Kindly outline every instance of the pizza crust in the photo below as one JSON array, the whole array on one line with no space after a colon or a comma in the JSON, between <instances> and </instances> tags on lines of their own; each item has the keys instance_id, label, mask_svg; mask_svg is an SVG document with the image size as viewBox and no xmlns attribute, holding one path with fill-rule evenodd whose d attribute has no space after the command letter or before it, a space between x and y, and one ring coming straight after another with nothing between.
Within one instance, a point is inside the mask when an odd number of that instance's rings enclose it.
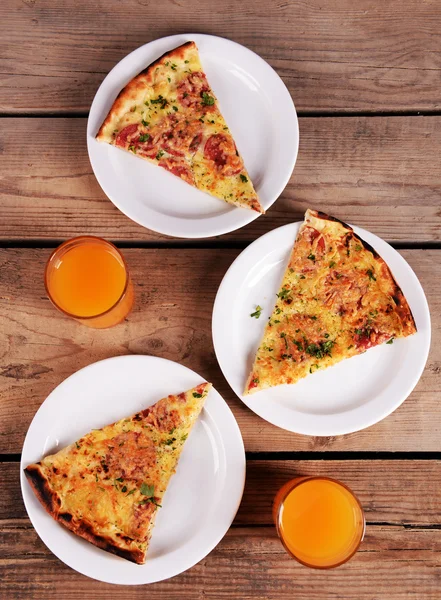
<instances>
[{"instance_id":1,"label":"pizza crust","mask_svg":"<svg viewBox=\"0 0 441 600\"><path fill-rule=\"evenodd\" d=\"M70 513L66 511L60 511L62 502L58 494L52 490L48 481L42 470L41 466L37 463L29 466L24 469L26 477L39 501L52 518L77 535L96 546L106 551L126 559L137 564L143 564L145 561L146 551L143 551L138 548L125 548L116 545L111 539L106 536L98 535L93 531L93 526L86 521L79 521Z\"/></svg>"},{"instance_id":2,"label":"pizza crust","mask_svg":"<svg viewBox=\"0 0 441 600\"><path fill-rule=\"evenodd\" d=\"M343 235L341 230L345 230L372 255L377 264L379 269L382 274L382 283L387 282L388 286L387 292L392 298L396 305L396 311L402 324L405 336L414 334L417 330L414 318L410 308L401 289L394 278L387 264L384 260L370 244L357 235L349 225L336 218L319 211L315 211L308 209L305 214L305 223L311 224L315 229L321 231L324 227L323 222L331 222L335 223L335 235Z\"/></svg>"},{"instance_id":3,"label":"pizza crust","mask_svg":"<svg viewBox=\"0 0 441 600\"><path fill-rule=\"evenodd\" d=\"M195 43L191 41L165 53L137 75L120 91L106 118L97 133L96 138L99 141L111 143L113 139L113 132L121 117L128 113L133 105L139 103L144 96L146 87L154 86L155 82L155 70L167 61L175 59L180 61L189 60L191 52L197 52L197 48Z\"/></svg>"}]
</instances>

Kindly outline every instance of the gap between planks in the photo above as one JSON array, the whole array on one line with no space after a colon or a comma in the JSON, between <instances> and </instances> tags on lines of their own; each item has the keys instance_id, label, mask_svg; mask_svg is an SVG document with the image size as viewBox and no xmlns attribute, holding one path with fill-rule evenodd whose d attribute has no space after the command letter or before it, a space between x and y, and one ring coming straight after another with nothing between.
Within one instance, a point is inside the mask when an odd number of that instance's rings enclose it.
<instances>
[{"instance_id":1,"label":"gap between planks","mask_svg":"<svg viewBox=\"0 0 441 600\"><path fill-rule=\"evenodd\" d=\"M243 250L253 242L242 240L236 240L202 239L200 240L175 238L177 239L152 241L126 241L108 240L120 249L189 249L187 250L198 249L202 250L211 249L224 249ZM6 239L0 240L0 249L18 249L22 248L39 249L48 249L55 248L65 241L65 238L40 240L36 239L19 240L15 239ZM391 242L386 242L397 250L441 250L441 241L399 241Z\"/></svg>"},{"instance_id":2,"label":"gap between planks","mask_svg":"<svg viewBox=\"0 0 441 600\"><path fill-rule=\"evenodd\" d=\"M422 460L427 461L436 460L441 461L441 452L429 451L422 451L408 452L404 451L392 452L385 451L381 452L371 451L280 451L267 452L263 451L261 452L246 452L246 457L247 461L265 460L279 461L284 460L305 460L318 461L316 460L330 461L343 460L341 461L362 460L370 461L387 460ZM21 461L21 453L0 454L0 463L11 462L16 463Z\"/></svg>"}]
</instances>

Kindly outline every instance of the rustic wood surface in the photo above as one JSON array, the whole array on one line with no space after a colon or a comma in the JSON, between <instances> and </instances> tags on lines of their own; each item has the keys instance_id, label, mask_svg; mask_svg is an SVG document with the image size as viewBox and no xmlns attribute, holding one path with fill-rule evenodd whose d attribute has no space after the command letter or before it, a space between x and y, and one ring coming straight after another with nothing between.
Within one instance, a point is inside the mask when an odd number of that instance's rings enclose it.
<instances>
[{"instance_id":1,"label":"rustic wood surface","mask_svg":"<svg viewBox=\"0 0 441 600\"><path fill-rule=\"evenodd\" d=\"M261 526L272 525L271 507L275 491L294 477L310 475L317 475L337 478L347 483L356 494L363 506L367 523L374 525L383 524L392 526L437 528L441 539L441 459L417 460L412 461L395 459L371 460L354 460L350 458L343 460L249 460L247 466L247 475L243 501L234 522L235 526ZM17 463L0 463L0 477L6 488L0 498L0 524L9 519L26 519L26 514L24 506L20 498L19 467Z\"/></svg>"},{"instance_id":2,"label":"rustic wood surface","mask_svg":"<svg viewBox=\"0 0 441 600\"><path fill-rule=\"evenodd\" d=\"M441 600L441 158L441 3L437 0L252 0L246 3L187 0L97 0L7 0L0 4L0 477L0 600L63 600L154 597L160 600L191 599L278 600ZM181 362L213 382L230 406L241 428L247 454L247 479L243 501L232 527L216 549L186 573L152 586L112 586L85 578L63 564L43 545L27 517L20 495L19 460L25 433L36 410L54 387L79 368L106 357L132 353L151 354ZM276 227L300 219L307 207L318 208L395 242L418 276L428 297L433 323L433 341L427 367L415 390L399 409L382 422L359 433L337 437L308 437L288 433L261 420L236 398L218 368L211 340L212 303L223 275L243 246ZM277 70L291 93L299 113L300 145L298 160L290 182L269 213L240 230L213 240L178 241L142 228L123 216L104 195L92 173L86 150L86 117L95 92L110 69L127 53L155 38L188 31L213 34L233 39L257 52ZM355 490L364 507L368 524L365 539L355 558L338 569L322 572L303 568L285 553L271 522L271 503L277 489L293 476L322 474L339 478ZM122 243L135 284L136 306L124 324L107 331L91 330L61 316L46 299L42 276L50 245L79 234L94 234Z\"/></svg>"},{"instance_id":3,"label":"rustic wood surface","mask_svg":"<svg viewBox=\"0 0 441 600\"><path fill-rule=\"evenodd\" d=\"M441 200L440 196L441 162L427 158L441 156L441 118L427 117L400 117L300 118L300 153L290 183L268 213L242 229L221 237L219 241L230 240L251 241L276 227L302 219L306 208L319 208L341 219L364 227L389 241L432 242L441 241ZM162 241L171 239L143 228L127 218L108 200L94 177L88 158L86 146L86 119L57 118L4 119L0 131L0 147L4 150L0 167L0 240L59 240L83 234L93 234L120 241ZM20 139L26 140L26 144L17 144Z\"/></svg>"},{"instance_id":4,"label":"rustic wood surface","mask_svg":"<svg viewBox=\"0 0 441 600\"><path fill-rule=\"evenodd\" d=\"M44 266L51 249L0 249L0 267L3 285L0 304L0 453L20 453L26 431L36 410L52 389L73 372L97 360L127 353L148 354L169 358L192 368L214 384L230 405L239 423L247 451L324 450L439 451L441 412L439 397L441 372L440 327L441 250L407 250L401 251L419 277L428 297L434 322L434 338L427 369L415 390L402 406L387 419L366 430L345 436L331 437L312 437L295 435L273 426L253 414L232 392L219 370L212 345L211 330L212 307L217 289L224 274L239 251L228 249L124 249L135 286L136 301L134 310L123 324L109 330L95 330L84 327L57 312L46 297L43 284Z\"/></svg>"},{"instance_id":5,"label":"rustic wood surface","mask_svg":"<svg viewBox=\"0 0 441 600\"><path fill-rule=\"evenodd\" d=\"M0 110L9 113L75 113L87 111L98 86L109 70L130 51L155 38L182 32L199 32L229 37L262 55L282 76L300 111L372 111L440 110L439 81L441 64L440 39L441 5L437 0L391 0L387 2L359 0L254 0L241 6L232 1L164 0L160 2L145 0L112 0L93 2L86 0L9 0L0 4L0 64L2 75L0 94Z\"/></svg>"},{"instance_id":6,"label":"rustic wood surface","mask_svg":"<svg viewBox=\"0 0 441 600\"><path fill-rule=\"evenodd\" d=\"M330 599L414 598L434 600L439 598L441 535L441 499L438 491L441 484L440 462L435 460L417 461L357 461L250 461L243 503L233 526L216 549L191 570L171 580L149 586L148 593L158 599L183 598L253 598L273 600L294 598ZM274 491L293 476L306 475L332 475L344 479L356 492L365 509L367 524L366 536L358 553L347 565L333 571L315 572L300 566L285 553L271 523L271 503ZM18 464L0 464L0 478L6 485L7 494L0 495L0 576L5 597L12 600L42 597L48 599L89 597L104 598L117 593L128 594L123 588L91 581L66 567L44 546L27 519L24 507L19 499ZM145 586L135 586L129 590L129 598L145 597Z\"/></svg>"},{"instance_id":7,"label":"rustic wood surface","mask_svg":"<svg viewBox=\"0 0 441 600\"><path fill-rule=\"evenodd\" d=\"M190 570L170 580L148 586L113 586L88 579L67 567L46 548L27 521L22 520L0 523L0 566L1 588L6 600L34 600L39 597L48 600L74 600L81 598L104 600L120 597L136 600L151 597L160 600L188 599L193 600L237 598L241 600L286 600L295 598L313 600L409 600L439 600L441 536L439 530L388 526L368 526L364 542L355 557L348 563L337 569L321 572L302 567L287 555L277 537L274 527L252 528L231 528L217 548L202 561Z\"/></svg>"}]
</instances>

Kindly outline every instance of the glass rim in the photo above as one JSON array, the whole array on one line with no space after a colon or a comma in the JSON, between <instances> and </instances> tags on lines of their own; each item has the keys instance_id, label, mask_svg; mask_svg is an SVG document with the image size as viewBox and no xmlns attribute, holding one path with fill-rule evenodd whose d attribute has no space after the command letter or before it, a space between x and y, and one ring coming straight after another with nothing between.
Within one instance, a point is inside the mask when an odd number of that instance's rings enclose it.
<instances>
[{"instance_id":1,"label":"glass rim","mask_svg":"<svg viewBox=\"0 0 441 600\"><path fill-rule=\"evenodd\" d=\"M108 314L122 301L128 290L130 279L128 266L123 255L117 247L111 242L97 236L86 235L71 238L65 241L52 251L46 263L44 277L44 284L47 295L52 304L61 312L67 316L77 320L87 321L99 318ZM48 280L48 273L52 263L58 253L62 251L69 245L81 244L88 241L93 241L109 247L117 253L123 264L125 273L125 282L123 290L117 300L106 310L95 315L83 316L77 315L66 310L59 305L54 299L49 289Z\"/></svg>"},{"instance_id":2,"label":"glass rim","mask_svg":"<svg viewBox=\"0 0 441 600\"><path fill-rule=\"evenodd\" d=\"M335 568L344 564L350 560L357 552L364 538L366 527L366 521L363 508L358 498L350 488L339 480L325 476L301 476L292 480L286 484L287 490L283 495L278 506L276 515L275 524L278 536L287 552L298 562L306 567L323 570ZM296 488L305 483L312 480L316 480L329 481L338 485L345 489L351 495L359 509L362 521L362 525L359 538L352 551L343 559L337 562L327 565L318 565L309 563L301 559L290 550L285 542L281 533L279 525L281 508L288 495ZM290 487L288 483L294 483Z\"/></svg>"}]
</instances>

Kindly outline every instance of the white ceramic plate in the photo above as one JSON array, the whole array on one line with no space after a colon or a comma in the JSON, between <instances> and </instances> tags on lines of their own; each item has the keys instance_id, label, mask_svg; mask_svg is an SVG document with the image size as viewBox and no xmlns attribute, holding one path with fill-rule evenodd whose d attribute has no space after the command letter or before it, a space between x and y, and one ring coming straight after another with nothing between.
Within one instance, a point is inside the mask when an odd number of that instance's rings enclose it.
<instances>
[{"instance_id":1,"label":"white ceramic plate","mask_svg":"<svg viewBox=\"0 0 441 600\"><path fill-rule=\"evenodd\" d=\"M248 407L264 419L284 429L303 434L319 436L333 436L357 431L380 421L396 409L409 395L421 376L428 356L431 334L429 309L421 284L408 264L396 250L376 236L355 226L354 231L370 244L385 260L406 297L414 316L418 331L415 335L370 349L365 354L343 361L335 366L309 376L293 385L283 385L247 396L242 393L268 318L274 308L276 297L292 247L301 223L294 223L271 231L254 242L235 260L222 281L215 302L213 314L213 337L216 356L226 379L235 392ZM258 319L249 317L257 305L263 307L262 316Z\"/></svg>"},{"instance_id":2,"label":"white ceramic plate","mask_svg":"<svg viewBox=\"0 0 441 600\"><path fill-rule=\"evenodd\" d=\"M204 379L182 365L160 358L133 355L113 358L95 363L70 376L49 395L36 414L29 428L23 448L21 464L21 484L24 501L29 517L42 540L55 555L72 568L92 578L113 584L145 584L169 578L191 567L207 555L218 543L228 530L240 504L245 480L245 455L240 430L229 408L217 391L212 388L199 418L184 447L176 473L171 480L158 515L145 565L137 565L99 549L71 533L47 514L34 495L22 471L27 465L66 446L94 428L99 428L145 408L170 393L179 393L200 384Z\"/></svg>"},{"instance_id":3,"label":"white ceramic plate","mask_svg":"<svg viewBox=\"0 0 441 600\"><path fill-rule=\"evenodd\" d=\"M164 53L190 40L197 42L203 67L219 102L221 110L236 142L263 206L267 210L282 192L290 177L296 161L299 139L297 116L291 96L277 73L260 57L248 49L227 39L201 34L182 34L159 39L138 48L115 66L102 83L91 106L87 129L88 151L93 170L104 192L119 209L134 221L152 230L171 236L190 238L210 237L235 230L249 223L259 216L257 212L232 206L192 187L173 175L120 149L96 141L94 137L120 90L137 74Z\"/></svg>"}]
</instances>

